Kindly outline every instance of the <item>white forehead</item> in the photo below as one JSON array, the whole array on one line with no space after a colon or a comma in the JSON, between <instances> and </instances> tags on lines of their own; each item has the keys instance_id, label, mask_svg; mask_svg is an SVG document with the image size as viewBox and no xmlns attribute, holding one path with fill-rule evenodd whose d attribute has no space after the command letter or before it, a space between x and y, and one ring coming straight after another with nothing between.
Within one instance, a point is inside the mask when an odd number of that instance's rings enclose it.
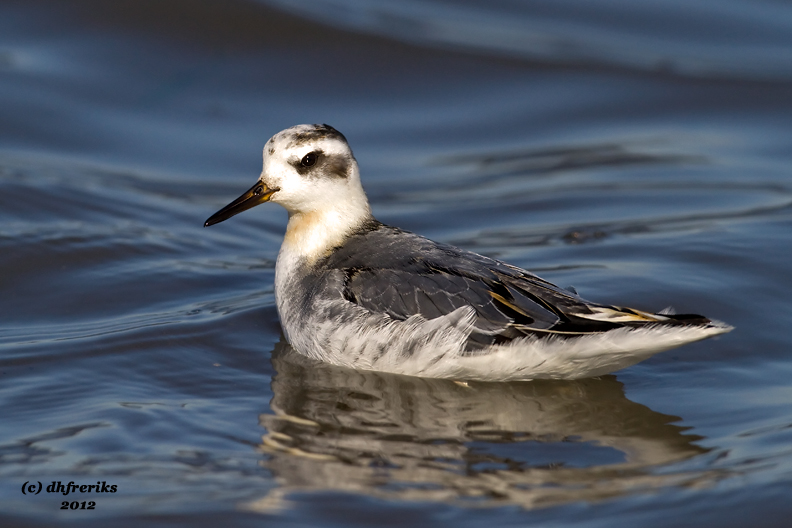
<instances>
[{"instance_id":1,"label":"white forehead","mask_svg":"<svg viewBox=\"0 0 792 528\"><path fill-rule=\"evenodd\" d=\"M350 149L343 135L333 128L326 125L297 125L275 134L264 146L263 153L265 159L269 156L278 158L301 157L307 153L319 150L329 155L338 154L351 154Z\"/></svg>"}]
</instances>

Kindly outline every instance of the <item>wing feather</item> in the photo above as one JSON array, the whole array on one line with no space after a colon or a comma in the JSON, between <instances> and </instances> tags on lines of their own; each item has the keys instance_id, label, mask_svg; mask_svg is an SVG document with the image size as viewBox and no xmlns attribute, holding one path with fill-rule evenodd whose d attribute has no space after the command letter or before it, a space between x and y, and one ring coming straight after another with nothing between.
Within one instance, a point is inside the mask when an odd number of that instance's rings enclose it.
<instances>
[{"instance_id":1,"label":"wing feather","mask_svg":"<svg viewBox=\"0 0 792 528\"><path fill-rule=\"evenodd\" d=\"M322 266L343 271L346 277L344 297L368 310L402 320L418 314L427 319L434 319L466 306L474 307L476 314L473 332L470 337L469 347L474 348L505 341L532 333L572 335L605 331L626 324L644 324L669 318L640 311L590 303L573 292L562 289L524 270L487 257L429 240L419 236L377 223L371 225L352 236L326 259Z\"/></svg>"}]
</instances>

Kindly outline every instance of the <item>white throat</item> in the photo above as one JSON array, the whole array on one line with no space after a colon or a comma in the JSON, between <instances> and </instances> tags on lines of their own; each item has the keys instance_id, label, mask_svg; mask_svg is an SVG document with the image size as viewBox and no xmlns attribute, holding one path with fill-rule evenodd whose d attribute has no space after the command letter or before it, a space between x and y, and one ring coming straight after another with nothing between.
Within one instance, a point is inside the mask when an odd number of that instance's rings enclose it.
<instances>
[{"instance_id":1,"label":"white throat","mask_svg":"<svg viewBox=\"0 0 792 528\"><path fill-rule=\"evenodd\" d=\"M358 227L367 220L371 219L370 209L364 195L363 200L349 200L339 204L307 212L291 212L282 247L280 252L288 254L290 260L303 260L308 264L312 264L321 258L329 254L332 249L342 244L345 239Z\"/></svg>"}]
</instances>

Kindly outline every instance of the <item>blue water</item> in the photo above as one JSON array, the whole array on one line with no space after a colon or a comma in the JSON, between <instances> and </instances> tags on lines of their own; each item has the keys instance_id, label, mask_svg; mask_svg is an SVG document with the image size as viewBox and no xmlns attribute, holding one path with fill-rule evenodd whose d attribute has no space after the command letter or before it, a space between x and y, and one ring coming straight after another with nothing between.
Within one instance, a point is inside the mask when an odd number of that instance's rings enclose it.
<instances>
[{"instance_id":1,"label":"blue water","mask_svg":"<svg viewBox=\"0 0 792 528\"><path fill-rule=\"evenodd\" d=\"M337 526L780 527L790 525L792 481L792 279L792 4L772 1L662 2L455 2L286 1L14 0L0 4L0 521L7 526L197 526L238 525ZM382 221L525 267L562 286L572 285L586 298L645 309L701 313L737 327L727 335L664 353L612 376L571 382L455 383L340 369L304 361L282 339L271 287L275 260L287 217L279 207L263 206L206 230L202 221L253 184L260 171L262 145L272 134L293 124L325 122L341 130L352 144L375 215ZM22 494L24 483L116 484L117 493Z\"/></svg>"}]
</instances>

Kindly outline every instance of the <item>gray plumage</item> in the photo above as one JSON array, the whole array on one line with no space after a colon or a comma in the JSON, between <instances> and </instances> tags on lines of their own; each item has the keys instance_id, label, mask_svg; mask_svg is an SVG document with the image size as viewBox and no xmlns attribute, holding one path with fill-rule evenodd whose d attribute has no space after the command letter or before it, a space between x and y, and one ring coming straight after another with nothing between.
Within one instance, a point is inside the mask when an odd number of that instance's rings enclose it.
<instances>
[{"instance_id":1,"label":"gray plumage","mask_svg":"<svg viewBox=\"0 0 792 528\"><path fill-rule=\"evenodd\" d=\"M470 351L533 334L571 336L607 331L622 326L646 324L646 317L631 309L592 303L527 271L500 261L444 244L371 220L360 227L326 257L306 271L305 283L319 284L319 277L329 273L342 274L342 287L335 291L308 289L308 295L336 296L375 313L385 314L396 320L404 320L418 314L429 321L466 306L474 307L476 317L465 348ZM613 322L585 318L596 314L595 307L633 317L635 321ZM666 317L665 324L706 324L711 322L700 315L684 314ZM305 306L312 306L311 298L305 298Z\"/></svg>"}]
</instances>

